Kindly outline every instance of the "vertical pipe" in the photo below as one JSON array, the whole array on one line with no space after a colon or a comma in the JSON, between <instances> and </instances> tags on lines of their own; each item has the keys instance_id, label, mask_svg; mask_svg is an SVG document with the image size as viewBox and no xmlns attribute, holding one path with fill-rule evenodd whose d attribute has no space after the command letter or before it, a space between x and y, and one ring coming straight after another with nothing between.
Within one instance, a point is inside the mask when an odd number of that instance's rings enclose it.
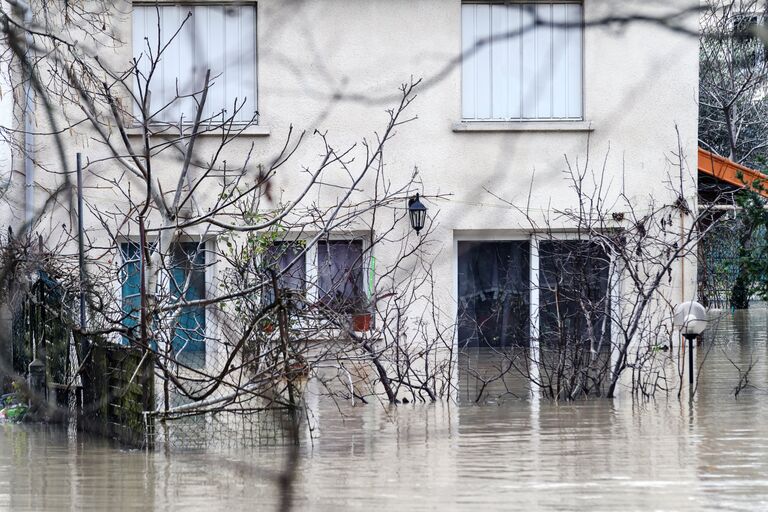
<instances>
[{"instance_id":1,"label":"vertical pipe","mask_svg":"<svg viewBox=\"0 0 768 512\"><path fill-rule=\"evenodd\" d=\"M685 266L686 256L683 256L680 260L681 288L680 301L683 302L686 300L686 273ZM685 213L681 208L680 215L680 246L684 248L685 242Z\"/></svg>"},{"instance_id":2,"label":"vertical pipe","mask_svg":"<svg viewBox=\"0 0 768 512\"><path fill-rule=\"evenodd\" d=\"M77 182L78 218L78 242L79 264L80 296L80 327L83 332L86 328L86 302L85 285L86 281L85 276L84 237L84 219L82 173L81 153L77 152L76 157ZM81 356L83 359L89 346L87 337L83 333L81 336Z\"/></svg>"},{"instance_id":3,"label":"vertical pipe","mask_svg":"<svg viewBox=\"0 0 768 512\"><path fill-rule=\"evenodd\" d=\"M142 350L147 350L149 346L148 342L147 323L147 300L146 277L146 259L145 255L146 243L146 235L143 215L139 217L139 225L140 245L139 249L140 291L140 332L141 346Z\"/></svg>"},{"instance_id":4,"label":"vertical pipe","mask_svg":"<svg viewBox=\"0 0 768 512\"><path fill-rule=\"evenodd\" d=\"M25 38L27 67L24 79L24 89L25 103L23 111L24 123L24 161L25 183L25 222L27 229L31 229L34 218L35 172L32 154L34 146L34 125L33 121L34 103L34 94L32 84L32 34L27 32ZM24 12L24 23L27 28L31 27L32 21L32 10L26 3L18 2L17 4Z\"/></svg>"},{"instance_id":5,"label":"vertical pipe","mask_svg":"<svg viewBox=\"0 0 768 512\"><path fill-rule=\"evenodd\" d=\"M689 382L691 389L691 393L693 392L694 376L694 365L693 350L694 340L695 336L687 335L687 337L689 344Z\"/></svg>"}]
</instances>

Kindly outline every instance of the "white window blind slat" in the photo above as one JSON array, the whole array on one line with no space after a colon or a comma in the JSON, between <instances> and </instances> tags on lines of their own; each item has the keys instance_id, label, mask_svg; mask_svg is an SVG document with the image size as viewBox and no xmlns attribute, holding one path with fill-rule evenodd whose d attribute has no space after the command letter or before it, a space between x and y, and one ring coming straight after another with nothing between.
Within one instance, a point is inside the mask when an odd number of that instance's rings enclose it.
<instances>
[{"instance_id":1,"label":"white window blind slat","mask_svg":"<svg viewBox=\"0 0 768 512\"><path fill-rule=\"evenodd\" d=\"M518 34L514 37L510 37L507 41L509 62L508 67L509 71L508 86L509 109L508 118L513 119L522 118L522 85L523 81L522 60L522 39L519 34L521 30L523 17L522 14L522 9L520 5L512 5L507 8L508 18L509 34Z\"/></svg>"},{"instance_id":2,"label":"white window blind slat","mask_svg":"<svg viewBox=\"0 0 768 512\"><path fill-rule=\"evenodd\" d=\"M240 29L240 17L242 13L239 6L233 6L228 9L234 13L234 15L226 16L224 21L225 29L225 48L231 49L224 54L227 69L232 69L233 73L228 73L225 77L226 81L225 86L226 107L229 112L233 112L235 98L238 98L238 103L243 96L240 86L241 66L237 65L244 57L242 50L242 37Z\"/></svg>"},{"instance_id":3,"label":"white window blind slat","mask_svg":"<svg viewBox=\"0 0 768 512\"><path fill-rule=\"evenodd\" d=\"M491 45L491 74L492 110L490 118L503 118L510 117L509 88L510 74L510 62L509 53L512 49L506 40L509 30L509 20L507 7L503 5L491 5L491 36L493 41Z\"/></svg>"},{"instance_id":4,"label":"white window blind slat","mask_svg":"<svg viewBox=\"0 0 768 512\"><path fill-rule=\"evenodd\" d=\"M238 11L239 15L227 17L227 38L226 47L227 69L231 69L236 72L227 75L226 94L228 109L232 110L236 97L239 105L245 100L247 102L243 106L239 115L247 119L253 116L254 110L252 106L254 102L255 80L256 72L254 55L249 51L252 47L252 42L256 40L255 27L256 29L255 10L246 6L240 6L232 8Z\"/></svg>"},{"instance_id":5,"label":"white window blind slat","mask_svg":"<svg viewBox=\"0 0 768 512\"><path fill-rule=\"evenodd\" d=\"M490 16L491 10L489 5L478 4L476 7L475 28L476 37L478 41L486 41L486 44L476 48L476 54L477 70L475 90L476 90L476 111L475 115L479 118L491 118L491 46L488 42L490 35L491 18Z\"/></svg>"},{"instance_id":6,"label":"white window blind slat","mask_svg":"<svg viewBox=\"0 0 768 512\"><path fill-rule=\"evenodd\" d=\"M522 118L535 119L537 115L537 71L538 69L536 61L536 32L534 10L531 4L522 6L521 36L522 54L522 67L521 88Z\"/></svg>"},{"instance_id":7,"label":"white window blind slat","mask_svg":"<svg viewBox=\"0 0 768 512\"><path fill-rule=\"evenodd\" d=\"M179 39L175 38L168 46L163 57L163 65L160 66L162 94L157 94L156 87L152 91L152 104L154 112L165 107L161 117L177 120L181 112L180 105L175 103L165 106L175 95L175 91L177 80L181 83L185 78L179 74L181 52ZM166 42L180 25L178 9L160 8L161 41Z\"/></svg>"},{"instance_id":8,"label":"white window blind slat","mask_svg":"<svg viewBox=\"0 0 768 512\"><path fill-rule=\"evenodd\" d=\"M535 27L536 61L535 77L536 87L536 118L552 118L552 95L553 87L552 68L553 58L551 5L536 5L536 18L538 22Z\"/></svg>"},{"instance_id":9,"label":"white window blind slat","mask_svg":"<svg viewBox=\"0 0 768 512\"><path fill-rule=\"evenodd\" d=\"M221 72L219 68L211 66L211 63L215 62L215 55L213 51L213 41L211 41L210 18L210 7L207 5L201 5L194 11L197 15L193 17L195 32L196 43L198 51L196 82L203 83L204 77L210 67L210 78L213 85L208 92L204 114L207 117L211 116L214 109L213 105L219 107L215 110L219 111L225 106L220 103L216 104L215 91L221 87L221 81L217 75ZM223 37L223 33L219 33L216 37Z\"/></svg>"},{"instance_id":10,"label":"white window blind slat","mask_svg":"<svg viewBox=\"0 0 768 512\"><path fill-rule=\"evenodd\" d=\"M581 118L583 115L583 79L582 75L583 47L581 24L582 18L582 5L566 5L566 15L569 28L567 32L568 63L567 78L568 85L567 100L567 118Z\"/></svg>"},{"instance_id":11,"label":"white window blind slat","mask_svg":"<svg viewBox=\"0 0 768 512\"><path fill-rule=\"evenodd\" d=\"M579 119L582 115L582 4L547 2L507 4L495 3L475 3L462 5L462 46L465 56L462 67L462 114L465 119L486 120Z\"/></svg>"},{"instance_id":12,"label":"white window blind slat","mask_svg":"<svg viewBox=\"0 0 768 512\"><path fill-rule=\"evenodd\" d=\"M194 18L186 20L184 26L178 36L178 44L175 46L178 53L174 57L178 65L174 68L169 65L169 69L174 69L175 75L178 79L179 85L179 92L182 94L192 94L195 90L195 86L197 82L195 78L195 60L190 58L193 53L195 44L193 24ZM190 97L179 100L178 104L174 110L174 119L178 119L183 113L186 122L193 122L194 118L195 104L194 100ZM188 9L175 9L177 13L177 27L184 21L190 11Z\"/></svg>"},{"instance_id":13,"label":"white window blind slat","mask_svg":"<svg viewBox=\"0 0 768 512\"><path fill-rule=\"evenodd\" d=\"M145 37L149 38L150 35L146 27L145 16L145 9L135 9L132 21L132 27L134 38L133 42L134 52L134 56L147 52L148 45ZM138 63L138 69L141 74L146 74L148 67L148 59L142 58Z\"/></svg>"},{"instance_id":14,"label":"white window blind slat","mask_svg":"<svg viewBox=\"0 0 768 512\"><path fill-rule=\"evenodd\" d=\"M207 116L220 116L223 108L228 113L232 113L227 96L227 80L230 69L224 67L226 52L225 54L227 36L225 26L224 6L202 6L207 10L203 25L205 26L205 36L200 39L206 43L207 56L204 67L200 72L204 74L207 68L211 68L211 76L214 86L209 90L206 109ZM237 52L237 48L232 48L232 51Z\"/></svg>"},{"instance_id":15,"label":"white window blind slat","mask_svg":"<svg viewBox=\"0 0 768 512\"><path fill-rule=\"evenodd\" d=\"M465 57L462 63L462 116L468 119L476 117L475 99L476 99L475 83L477 74L476 57L474 51L474 47L476 39L475 28L475 21L476 5L472 4L464 4L462 7L462 52Z\"/></svg>"},{"instance_id":16,"label":"white window blind slat","mask_svg":"<svg viewBox=\"0 0 768 512\"><path fill-rule=\"evenodd\" d=\"M252 118L256 112L257 98L256 94L257 88L257 84L256 80L257 74L256 44L257 38L257 28L256 9L241 7L243 14L241 18L242 32L242 51L243 55L241 71L243 75L240 82L242 89L243 87L242 95L247 101L244 107L245 117Z\"/></svg>"},{"instance_id":17,"label":"white window blind slat","mask_svg":"<svg viewBox=\"0 0 768 512\"><path fill-rule=\"evenodd\" d=\"M567 16L566 5L561 4L552 6L552 44L553 48L552 77L551 83L553 88L552 95L552 116L556 118L564 118L568 117L567 102L569 85L568 78L569 56L567 36Z\"/></svg>"}]
</instances>

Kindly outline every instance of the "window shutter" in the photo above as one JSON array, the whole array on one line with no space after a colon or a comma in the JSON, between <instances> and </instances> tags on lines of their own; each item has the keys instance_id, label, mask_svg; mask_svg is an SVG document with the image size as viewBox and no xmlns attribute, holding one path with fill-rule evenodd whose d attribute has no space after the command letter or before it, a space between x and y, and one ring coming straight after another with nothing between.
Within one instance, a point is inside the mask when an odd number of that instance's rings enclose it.
<instances>
[{"instance_id":1,"label":"window shutter","mask_svg":"<svg viewBox=\"0 0 768 512\"><path fill-rule=\"evenodd\" d=\"M462 49L464 56L462 67L462 115L464 119L487 120L562 119L580 119L582 115L582 5L569 3L487 4L472 3L462 5Z\"/></svg>"},{"instance_id":2,"label":"window shutter","mask_svg":"<svg viewBox=\"0 0 768 512\"><path fill-rule=\"evenodd\" d=\"M211 69L212 86L209 90L202 119L219 116L222 110L226 110L225 118L234 114L234 102L246 103L235 116L235 122L250 122L256 111L256 8L251 5L232 6L228 5L146 6L134 6L133 21L134 56L140 60L140 69L145 75L149 70L149 53L155 55L158 42L158 24L160 28L160 41L165 45L179 28L190 11L192 16L164 51L155 74L150 84L152 113L163 109L153 121L176 123L181 119L186 123L194 122L196 107L193 97L171 101L176 97L177 87L180 95L191 94L202 89L207 68Z\"/></svg>"}]
</instances>

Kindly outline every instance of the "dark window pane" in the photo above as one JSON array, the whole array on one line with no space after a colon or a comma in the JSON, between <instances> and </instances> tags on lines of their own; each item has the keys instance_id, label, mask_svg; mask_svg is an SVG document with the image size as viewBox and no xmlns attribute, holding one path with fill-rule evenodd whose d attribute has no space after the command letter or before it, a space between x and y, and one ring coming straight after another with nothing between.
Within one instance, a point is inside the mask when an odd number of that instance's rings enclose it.
<instances>
[{"instance_id":1,"label":"dark window pane","mask_svg":"<svg viewBox=\"0 0 768 512\"><path fill-rule=\"evenodd\" d=\"M361 312L364 306L363 268L362 253L363 249L361 240L345 240L341 241L327 241L319 242L317 247L318 255L318 277L319 297L322 302L339 311L354 312Z\"/></svg>"},{"instance_id":2,"label":"dark window pane","mask_svg":"<svg viewBox=\"0 0 768 512\"><path fill-rule=\"evenodd\" d=\"M119 271L119 277L121 285L122 305L123 320L122 321L123 326L127 328L133 328L138 325L140 318L140 309L141 305L140 290L140 255L138 243L128 242L119 244L122 261L122 265ZM122 340L123 344L128 345L130 340L124 336Z\"/></svg>"},{"instance_id":3,"label":"dark window pane","mask_svg":"<svg viewBox=\"0 0 768 512\"><path fill-rule=\"evenodd\" d=\"M458 289L459 293L458 322L459 347L482 346L503 347L514 346L527 347L529 343L530 312L529 307L530 294L529 265L529 241L484 242L462 241L458 243Z\"/></svg>"},{"instance_id":4,"label":"dark window pane","mask_svg":"<svg viewBox=\"0 0 768 512\"><path fill-rule=\"evenodd\" d=\"M560 241L542 241L539 245L540 271L539 281L540 313L540 334L542 346L566 346L579 347L601 352L610 350L610 323L606 314L609 306L609 258L598 245L584 240L564 240Z\"/></svg>"},{"instance_id":5,"label":"dark window pane","mask_svg":"<svg viewBox=\"0 0 768 512\"><path fill-rule=\"evenodd\" d=\"M266 249L263 255L263 264L265 268L271 268L277 273L285 271L278 279L278 284L280 288L301 291L305 291L306 275L305 255L301 252L305 249L297 243L291 242L276 242ZM297 261L288 268L288 265L295 260Z\"/></svg>"},{"instance_id":6,"label":"dark window pane","mask_svg":"<svg viewBox=\"0 0 768 512\"><path fill-rule=\"evenodd\" d=\"M195 242L176 244L173 249L171 269L171 293L176 297L181 297L182 293L185 300L191 301L205 298L205 254L203 246ZM199 367L204 365L205 359L205 308L201 306L184 306L179 314L172 342L173 351L179 362L191 366Z\"/></svg>"}]
</instances>

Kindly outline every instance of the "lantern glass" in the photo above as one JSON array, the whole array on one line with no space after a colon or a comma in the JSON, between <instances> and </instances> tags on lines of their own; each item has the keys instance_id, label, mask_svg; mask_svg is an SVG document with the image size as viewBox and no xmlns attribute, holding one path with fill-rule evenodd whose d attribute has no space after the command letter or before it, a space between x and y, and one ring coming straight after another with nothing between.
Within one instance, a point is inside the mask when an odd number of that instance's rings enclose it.
<instances>
[{"instance_id":1,"label":"lantern glass","mask_svg":"<svg viewBox=\"0 0 768 512\"><path fill-rule=\"evenodd\" d=\"M425 225L427 208L419 201L419 194L417 193L415 197L409 199L408 203L409 215L412 228L418 233Z\"/></svg>"}]
</instances>

